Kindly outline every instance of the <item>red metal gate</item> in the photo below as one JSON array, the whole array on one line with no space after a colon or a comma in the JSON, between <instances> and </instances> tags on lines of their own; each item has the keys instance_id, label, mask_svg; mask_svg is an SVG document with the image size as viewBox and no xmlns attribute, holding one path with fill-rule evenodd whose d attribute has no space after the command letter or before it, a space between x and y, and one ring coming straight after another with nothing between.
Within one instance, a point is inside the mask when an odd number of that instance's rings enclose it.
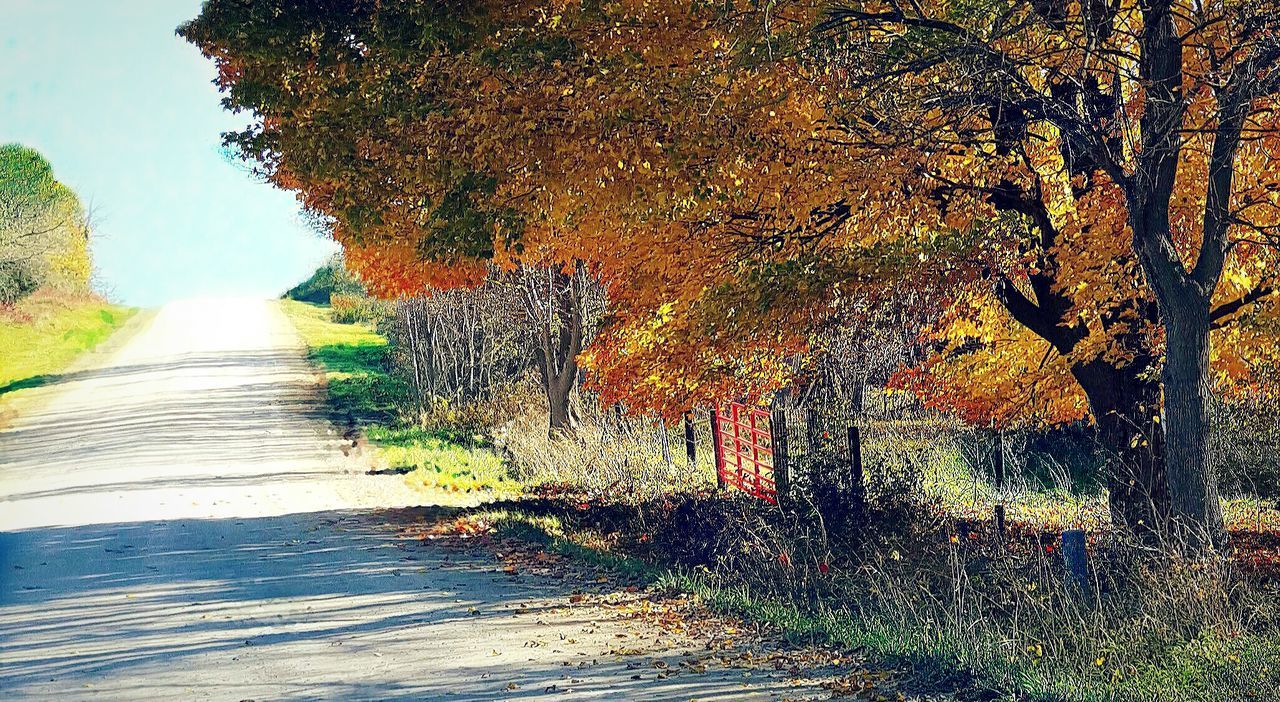
<instances>
[{"instance_id":1,"label":"red metal gate","mask_svg":"<svg viewBox=\"0 0 1280 702\"><path fill-rule=\"evenodd\" d=\"M715 409L712 426L717 473L720 485L733 487L776 505L778 488L775 472L776 461L770 412L738 403Z\"/></svg>"}]
</instances>

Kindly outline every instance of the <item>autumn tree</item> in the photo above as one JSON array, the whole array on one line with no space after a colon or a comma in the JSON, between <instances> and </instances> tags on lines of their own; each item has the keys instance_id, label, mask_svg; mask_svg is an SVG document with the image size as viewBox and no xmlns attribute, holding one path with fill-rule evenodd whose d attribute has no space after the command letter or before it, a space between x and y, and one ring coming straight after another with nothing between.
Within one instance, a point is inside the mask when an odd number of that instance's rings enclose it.
<instances>
[{"instance_id":1,"label":"autumn tree","mask_svg":"<svg viewBox=\"0 0 1280 702\"><path fill-rule=\"evenodd\" d=\"M862 3L834 10L819 3L785 2L758 7L669 1L465 3L214 0L182 33L218 62L227 107L254 113L256 123L228 139L281 187L297 190L307 206L330 217L352 260L390 288L469 276L481 261L588 272L606 285L612 306L601 336L583 356L606 398L675 415L695 403L766 394L791 381L790 356L811 352L815 330L872 318L889 301L911 300L912 318L931 323L942 351L906 382L978 420L1004 422L1029 413L1057 422L1091 416L1115 459L1108 482L1114 518L1122 526L1148 530L1168 520L1214 532L1216 501L1203 450L1205 374L1193 383L1175 372L1192 354L1196 325L1169 316L1179 299L1166 254L1178 251L1186 277L1199 268L1211 328L1246 319L1269 294L1271 181L1265 168L1272 144L1267 52L1274 33L1267 5L1167 3L1161 12L1133 3L992 2ZM1178 79L1170 78L1167 26L1178 27ZM1227 213L1217 174L1225 162L1233 174ZM1244 120L1218 137L1226 104ZM1179 109L1165 107L1173 89Z\"/></svg>"},{"instance_id":2,"label":"autumn tree","mask_svg":"<svg viewBox=\"0 0 1280 702\"><path fill-rule=\"evenodd\" d=\"M773 157L807 131L769 129L769 123L792 125L796 111L784 105L791 81L768 69L770 47L734 48L737 29L761 16L753 10L662 2L628 2L605 6L533 3L328 2L216 0L180 32L216 61L227 108L254 114L256 123L226 140L280 187L297 191L304 205L328 218L349 259L375 293L392 294L433 286L489 260L504 268L551 271L563 279L556 300L582 300L579 282L585 277L604 281L613 304L609 328L619 339L646 328L655 313L684 306L736 268L732 253L710 233L722 201L743 196L751 162ZM662 374L679 385L665 406L732 395L733 386L774 387L781 381L779 353L804 334L781 324L774 335L717 346L714 334L684 347L693 355L683 373ZM543 359L550 400L571 385L556 378L576 378L582 315L565 308L566 314L533 316L554 326ZM664 382L647 372L640 380L650 401L658 397ZM823 178L812 154L796 168ZM738 163L709 158L738 149ZM788 182L788 169L778 168L774 185Z\"/></svg>"},{"instance_id":3,"label":"autumn tree","mask_svg":"<svg viewBox=\"0 0 1280 702\"><path fill-rule=\"evenodd\" d=\"M227 108L252 111L258 122L245 131L226 135L226 140L280 187L297 191L303 204L322 218L347 250L347 260L373 293L391 298L483 284L511 287L526 312L518 322L532 330L536 357L548 401L551 431L571 431L576 423L569 399L579 379L577 360L592 326L591 279L580 260L525 237L528 208L496 197L499 176L510 164L491 151L505 135L476 122L485 115L460 101L495 61L482 40L497 28L490 7L470 3L210 2L198 19L180 30L218 62ZM505 58L514 70L544 61L536 43L521 56Z\"/></svg>"},{"instance_id":4,"label":"autumn tree","mask_svg":"<svg viewBox=\"0 0 1280 702\"><path fill-rule=\"evenodd\" d=\"M1031 235L1023 248L1025 276L997 282L996 292L1011 315L1070 359L1095 326L1122 326L1106 336L1113 347L1089 354L1114 367L1117 353L1148 375L1162 358L1162 398L1149 391L1135 440L1160 437L1148 424L1162 423L1172 524L1180 533L1220 534L1220 507L1207 453L1210 397L1210 333L1215 323L1270 295L1273 282L1259 260L1268 256L1276 223L1276 182L1268 162L1280 142L1273 108L1280 81L1280 17L1271 3L1150 0L1146 2L1082 3L1049 2L967 3L962 11L952 3L864 2L837 9L819 29L823 48L815 58L815 79L832 89L833 116L856 146L871 153L911 153L916 182L949 229L965 229L1008 215ZM1108 287L1102 307L1080 303L1099 282ZM1150 323L1162 338L1162 350L1138 337ZM1068 263L1061 255L1069 248L1083 258ZM1088 393L1090 379L1072 369Z\"/></svg>"},{"instance_id":5,"label":"autumn tree","mask_svg":"<svg viewBox=\"0 0 1280 702\"><path fill-rule=\"evenodd\" d=\"M593 232L624 231L631 245L616 250L641 267L650 257L696 261L694 270L673 273L661 263L613 287L634 321L591 359L604 372L647 366L640 385L613 382L614 390L634 395L646 386L679 397L690 372L703 371L741 387L728 366L767 387L778 364L753 360L809 347L803 330L849 316L908 285L931 291L948 366L958 357L981 358L988 372L967 379L1011 397L973 413L997 419L1027 405L1057 422L1091 415L1114 459L1108 483L1115 522L1149 534L1172 522L1178 532L1219 533L1218 499L1205 450L1210 361L1208 335L1250 315L1273 292L1271 232L1276 188L1267 162L1276 143L1270 97L1274 12L1267 4L1171 5L1163 13L1125 2L1104 8L1028 3L964 6L940 1L908 9L893 3L870 3L830 12L810 45L802 37L815 10L805 3L783 3L679 37L680 46L709 48L697 63L635 63L616 81L630 90L626 125L643 167L626 173L635 156L619 158L621 197L593 199ZM1171 98L1151 89L1150 22L1179 25L1178 111L1154 121L1150 111ZM1173 319L1168 284L1178 271L1204 277L1197 325ZM695 202L654 223L648 171L662 173L661 189ZM698 108L685 120L658 117L677 95ZM639 125L674 123L688 134L653 132L636 132ZM679 244L666 247L660 233L675 221ZM1176 250L1185 260L1182 269L1157 266ZM644 151L647 136L668 146L662 155ZM1179 368L1197 358L1194 383ZM1167 204L1165 216L1151 214L1156 201ZM1231 366L1232 349L1216 356ZM1043 393L1026 392L1033 378ZM732 257L731 266L705 264Z\"/></svg>"}]
</instances>

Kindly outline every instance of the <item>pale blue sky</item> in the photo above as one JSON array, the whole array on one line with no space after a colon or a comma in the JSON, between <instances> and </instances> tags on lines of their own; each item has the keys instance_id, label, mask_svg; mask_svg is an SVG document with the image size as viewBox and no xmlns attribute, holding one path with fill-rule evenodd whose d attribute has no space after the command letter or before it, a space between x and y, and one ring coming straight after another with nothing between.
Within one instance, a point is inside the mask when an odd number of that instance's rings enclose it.
<instances>
[{"instance_id":1,"label":"pale blue sky","mask_svg":"<svg viewBox=\"0 0 1280 702\"><path fill-rule=\"evenodd\" d=\"M331 241L304 226L294 197L255 180L242 165L231 162L220 152L220 133L246 122L221 110L211 64L173 33L178 24L197 15L201 0L0 0L0 143L20 142L39 149L52 163L56 174L94 207L98 221L95 260L103 286L113 298L135 305L153 305L181 297L228 294L274 296L304 277L335 249Z\"/></svg>"}]
</instances>

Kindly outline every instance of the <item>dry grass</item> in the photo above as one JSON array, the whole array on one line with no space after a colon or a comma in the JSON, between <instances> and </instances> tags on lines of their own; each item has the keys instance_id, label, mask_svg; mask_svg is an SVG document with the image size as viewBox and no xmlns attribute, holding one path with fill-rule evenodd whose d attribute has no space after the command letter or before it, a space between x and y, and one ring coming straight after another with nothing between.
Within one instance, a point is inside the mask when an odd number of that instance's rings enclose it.
<instances>
[{"instance_id":1,"label":"dry grass","mask_svg":"<svg viewBox=\"0 0 1280 702\"><path fill-rule=\"evenodd\" d=\"M569 496L508 505L472 516L487 528L516 532L513 524L579 545L583 549L667 570L658 583L690 592L725 611L776 624L797 639L831 642L868 652L885 664L907 670L917 691L958 693L961 699L1127 702L1267 699L1280 681L1280 614L1275 586L1247 578L1228 560L1185 561L1154 558L1118 541L1092 542L1090 582L1082 592L1066 577L1056 541L1025 533L1001 544L984 532L956 539L957 522L921 504L901 503L886 511L875 511L855 529L823 519L800 504L783 510L723 496L687 494L625 503Z\"/></svg>"},{"instance_id":2,"label":"dry grass","mask_svg":"<svg viewBox=\"0 0 1280 702\"><path fill-rule=\"evenodd\" d=\"M727 611L776 624L800 638L830 641L867 651L889 665L907 668L921 691L956 691L980 699L1122 702L1267 699L1280 684L1280 595L1273 570L1262 577L1228 558L1174 561L1104 535L1105 511L1100 499L1014 481L1001 492L935 445L933 463L886 467L893 442L867 449L879 457L872 472L895 474L910 468L915 476L872 476L885 485L865 516L817 506L801 492L786 508L774 508L742 496L714 494L710 470L700 475L677 465L674 474L650 440L630 445L614 436L604 443L589 428L578 442L548 441L541 416L533 414L505 428L504 447L517 457L519 475L547 498L506 507L498 523L555 524L555 537L616 556L642 560L667 571L661 582L690 592ZM1066 575L1058 536L1063 527L1089 527L1089 582L1082 591ZM1011 533L1003 542L993 535L989 510L999 498L1010 503ZM1266 524L1276 516L1253 511L1239 518Z\"/></svg>"},{"instance_id":3,"label":"dry grass","mask_svg":"<svg viewBox=\"0 0 1280 702\"><path fill-rule=\"evenodd\" d=\"M701 447L697 461L691 467L685 454L683 434L638 420L619 422L595 413L585 414L574 437L549 437L546 411L533 403L493 431L494 444L510 456L513 473L527 486L564 485L595 495L626 495L639 500L650 499L666 493L702 489L716 485L709 444ZM665 451L660 437L664 431L668 434Z\"/></svg>"}]
</instances>

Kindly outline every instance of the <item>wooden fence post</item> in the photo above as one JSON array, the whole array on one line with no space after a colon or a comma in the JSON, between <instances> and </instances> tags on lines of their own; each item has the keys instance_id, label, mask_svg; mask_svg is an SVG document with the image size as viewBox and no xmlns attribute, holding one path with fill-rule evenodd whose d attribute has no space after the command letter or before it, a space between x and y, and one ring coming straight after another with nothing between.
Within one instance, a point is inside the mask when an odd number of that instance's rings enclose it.
<instances>
[{"instance_id":1,"label":"wooden fence post","mask_svg":"<svg viewBox=\"0 0 1280 702\"><path fill-rule=\"evenodd\" d=\"M996 444L994 456L995 483L998 494L998 499L995 508L995 514L997 533L998 537L1003 540L1006 527L1006 511L1004 501L1005 467L1003 432L996 433Z\"/></svg>"},{"instance_id":2,"label":"wooden fence post","mask_svg":"<svg viewBox=\"0 0 1280 702\"><path fill-rule=\"evenodd\" d=\"M821 422L818 413L810 407L806 407L805 412L806 436L806 447L807 455L813 458L817 456L821 440Z\"/></svg>"},{"instance_id":3,"label":"wooden fence post","mask_svg":"<svg viewBox=\"0 0 1280 702\"><path fill-rule=\"evenodd\" d=\"M717 415L717 409L713 407L709 412L709 416L711 424L716 479L718 488L722 490L726 487L724 476L722 472L723 461L723 451L721 431Z\"/></svg>"},{"instance_id":4,"label":"wooden fence post","mask_svg":"<svg viewBox=\"0 0 1280 702\"><path fill-rule=\"evenodd\" d=\"M696 444L692 411L687 411L683 417L685 447L690 469L696 465Z\"/></svg>"},{"instance_id":5,"label":"wooden fence post","mask_svg":"<svg viewBox=\"0 0 1280 702\"><path fill-rule=\"evenodd\" d=\"M851 474L850 476L855 504L855 508L861 513L865 506L866 496L860 434L859 427L855 424L851 424L848 428L848 446Z\"/></svg>"},{"instance_id":6,"label":"wooden fence post","mask_svg":"<svg viewBox=\"0 0 1280 702\"><path fill-rule=\"evenodd\" d=\"M773 411L770 418L770 425L773 456L773 476L775 484L775 490L780 497L786 497L789 493L790 477L788 433L785 409L780 408Z\"/></svg>"}]
</instances>

